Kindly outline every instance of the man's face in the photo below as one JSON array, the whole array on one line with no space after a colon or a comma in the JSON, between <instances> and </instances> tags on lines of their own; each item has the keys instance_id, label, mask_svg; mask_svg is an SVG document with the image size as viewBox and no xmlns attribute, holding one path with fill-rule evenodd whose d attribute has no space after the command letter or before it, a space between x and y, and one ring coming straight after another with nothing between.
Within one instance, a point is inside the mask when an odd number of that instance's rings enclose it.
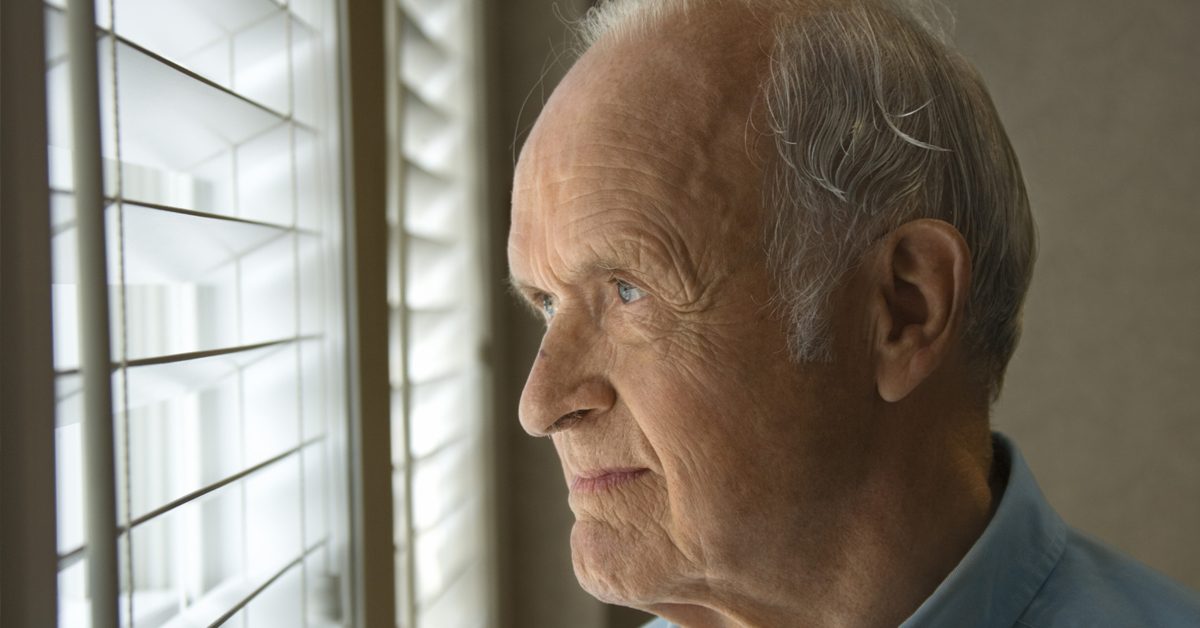
<instances>
[{"instance_id":1,"label":"man's face","mask_svg":"<svg viewBox=\"0 0 1200 628\"><path fill-rule=\"evenodd\" d=\"M827 418L858 386L830 366L798 366L788 359L784 326L769 309L770 287L762 243L762 156L751 113L763 46L751 36L722 47L719 32L696 37L668 32L653 41L615 41L585 54L552 97L526 145L517 168L509 258L513 279L527 300L546 317L547 331L521 400L521 423L532 435L550 434L563 464L576 523L571 537L576 572L585 588L601 599L639 606L689 599L741 564L762 559L767 538L774 542L797 529L836 524L811 515L854 474ZM775 546L769 550L782 557L791 549Z\"/></svg>"}]
</instances>

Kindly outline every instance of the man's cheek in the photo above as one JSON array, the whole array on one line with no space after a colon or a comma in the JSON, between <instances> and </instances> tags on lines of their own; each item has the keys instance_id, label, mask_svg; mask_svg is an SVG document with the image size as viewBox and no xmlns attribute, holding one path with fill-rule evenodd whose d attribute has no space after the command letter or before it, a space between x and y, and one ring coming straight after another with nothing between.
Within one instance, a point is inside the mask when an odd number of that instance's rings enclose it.
<instances>
[{"instance_id":1,"label":"man's cheek","mask_svg":"<svg viewBox=\"0 0 1200 628\"><path fill-rule=\"evenodd\" d=\"M728 383L715 368L704 359L657 359L642 369L629 369L626 379L626 400L648 439L669 449L676 449L681 445L695 439L699 430L707 430L717 426L705 424L714 419L719 421L729 398Z\"/></svg>"},{"instance_id":2,"label":"man's cheek","mask_svg":"<svg viewBox=\"0 0 1200 628\"><path fill-rule=\"evenodd\" d=\"M610 374L620 393L625 388L625 396L636 396L641 401L668 401L675 404L699 401L711 396L711 391L723 382L722 354L703 335L690 331L678 331L646 344L638 345L618 345L614 347Z\"/></svg>"}]
</instances>

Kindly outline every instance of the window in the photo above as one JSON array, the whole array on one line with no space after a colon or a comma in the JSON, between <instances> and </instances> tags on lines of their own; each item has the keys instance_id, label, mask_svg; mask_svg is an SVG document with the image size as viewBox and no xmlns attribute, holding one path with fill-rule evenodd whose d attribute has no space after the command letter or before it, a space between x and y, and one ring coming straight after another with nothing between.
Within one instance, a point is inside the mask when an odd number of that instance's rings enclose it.
<instances>
[{"instance_id":1,"label":"window","mask_svg":"<svg viewBox=\"0 0 1200 628\"><path fill-rule=\"evenodd\" d=\"M0 582L3 624L114 627L399 625L443 628L494 625L487 489L488 411L479 140L479 3L475 0L28 0L3 3L2 170L0 318L3 453L0 457Z\"/></svg>"},{"instance_id":2,"label":"window","mask_svg":"<svg viewBox=\"0 0 1200 628\"><path fill-rule=\"evenodd\" d=\"M340 204L337 190L336 5L322 0L278 4L270 0L117 0L96 3L101 155L104 185L109 342L112 364L113 468L106 474L114 479L120 623L135 626L321 626L339 622L347 531L340 464L345 459L342 339ZM77 297L83 241L105 234L83 233L77 222L73 164L79 136L73 126L66 6L50 2L45 7L52 244L60 626L89 626L95 593L88 588L89 548L84 541L89 508L104 508L103 499L86 500L107 461L87 456L79 361L89 339L78 334L79 318L98 315Z\"/></svg>"}]
</instances>

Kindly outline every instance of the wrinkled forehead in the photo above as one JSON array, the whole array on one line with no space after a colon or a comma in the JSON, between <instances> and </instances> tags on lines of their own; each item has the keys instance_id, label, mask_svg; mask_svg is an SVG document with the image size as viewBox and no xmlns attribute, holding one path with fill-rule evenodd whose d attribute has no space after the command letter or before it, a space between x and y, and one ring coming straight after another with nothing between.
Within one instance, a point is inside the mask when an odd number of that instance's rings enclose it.
<instances>
[{"instance_id":1,"label":"wrinkled forehead","mask_svg":"<svg viewBox=\"0 0 1200 628\"><path fill-rule=\"evenodd\" d=\"M619 220L636 222L639 216L655 224L688 228L745 222L749 211L756 221L761 198L762 139L754 112L760 81L768 67L769 31L749 13L731 3L666 21L651 31L634 30L607 35L583 55L553 93L522 151L514 180L513 239L527 239L552 223L572 223L598 219L580 214L616 207Z\"/></svg>"},{"instance_id":2,"label":"wrinkled forehead","mask_svg":"<svg viewBox=\"0 0 1200 628\"><path fill-rule=\"evenodd\" d=\"M582 147L624 139L635 145L645 138L644 150L658 149L657 157L669 160L701 146L714 150L742 143L761 81L765 76L770 40L768 29L745 9L734 5L711 5L704 10L663 20L660 25L613 30L584 54L552 94L521 155L537 160L547 150L560 150L565 143Z\"/></svg>"}]
</instances>

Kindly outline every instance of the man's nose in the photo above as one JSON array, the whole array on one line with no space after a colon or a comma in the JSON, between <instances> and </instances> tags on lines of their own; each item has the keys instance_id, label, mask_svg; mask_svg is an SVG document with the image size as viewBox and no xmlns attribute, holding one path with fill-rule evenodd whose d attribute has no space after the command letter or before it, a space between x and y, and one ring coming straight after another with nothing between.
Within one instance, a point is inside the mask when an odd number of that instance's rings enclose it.
<instances>
[{"instance_id":1,"label":"man's nose","mask_svg":"<svg viewBox=\"0 0 1200 628\"><path fill-rule=\"evenodd\" d=\"M580 421L609 410L615 402L616 394L603 371L595 340L564 325L556 327L556 320L547 331L521 397L519 413L522 426L530 435L543 436L567 429Z\"/></svg>"}]
</instances>

